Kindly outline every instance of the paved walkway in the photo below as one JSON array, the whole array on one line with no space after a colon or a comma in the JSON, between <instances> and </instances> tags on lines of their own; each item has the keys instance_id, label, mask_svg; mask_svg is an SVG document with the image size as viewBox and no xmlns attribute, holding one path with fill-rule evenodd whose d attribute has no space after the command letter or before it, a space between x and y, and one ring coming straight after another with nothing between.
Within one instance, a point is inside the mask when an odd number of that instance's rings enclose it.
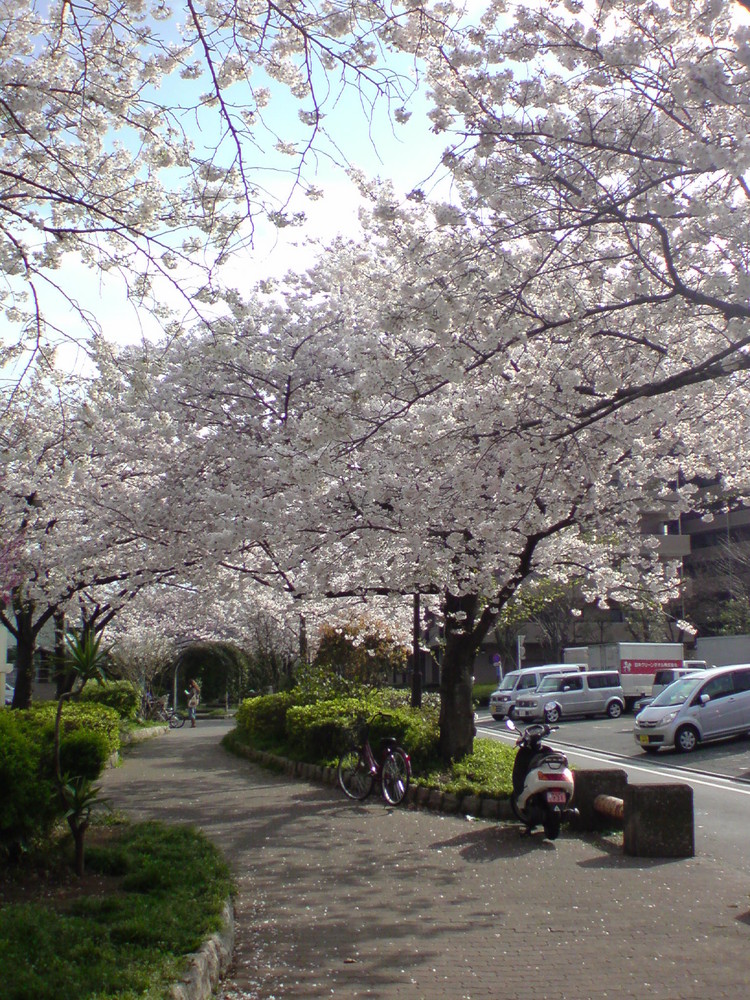
<instances>
[{"instance_id":1,"label":"paved walkway","mask_svg":"<svg viewBox=\"0 0 750 1000\"><path fill-rule=\"evenodd\" d=\"M563 834L553 845L536 837L521 839L517 824L470 820L406 808L390 809L374 796L362 805L347 800L337 789L275 775L224 752L218 743L230 724L204 721L198 727L169 732L130 750L122 767L109 771L103 781L106 796L134 817L190 822L202 828L225 853L238 876L236 953L218 1000L266 1000L373 997L382 1000L520 1000L609 998L709 1000L747 996L750 979L750 878L725 869L700 845L694 859L662 861L630 859L599 841Z\"/></svg>"}]
</instances>

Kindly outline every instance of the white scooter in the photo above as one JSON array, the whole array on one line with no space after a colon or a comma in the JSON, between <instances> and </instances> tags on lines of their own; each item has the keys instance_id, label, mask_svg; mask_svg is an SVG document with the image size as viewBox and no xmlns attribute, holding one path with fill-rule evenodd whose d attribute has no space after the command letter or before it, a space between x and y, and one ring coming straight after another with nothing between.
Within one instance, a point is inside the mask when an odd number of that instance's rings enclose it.
<instances>
[{"instance_id":1,"label":"white scooter","mask_svg":"<svg viewBox=\"0 0 750 1000\"><path fill-rule=\"evenodd\" d=\"M574 780L565 755L543 744L541 740L557 728L546 724L531 724L516 740L517 752L512 774L513 791L511 797L511 806L516 816L525 826L528 833L541 824L547 838L553 840L559 835L561 823L578 815L578 811L570 806L574 791ZM505 726L517 734L518 730L512 721L508 720Z\"/></svg>"}]
</instances>

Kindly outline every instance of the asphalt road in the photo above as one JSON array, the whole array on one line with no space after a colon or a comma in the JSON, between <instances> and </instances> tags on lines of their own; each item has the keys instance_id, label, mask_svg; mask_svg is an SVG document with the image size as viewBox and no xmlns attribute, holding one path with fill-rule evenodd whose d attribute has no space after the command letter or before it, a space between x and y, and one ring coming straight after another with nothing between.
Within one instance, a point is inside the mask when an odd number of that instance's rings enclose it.
<instances>
[{"instance_id":1,"label":"asphalt road","mask_svg":"<svg viewBox=\"0 0 750 1000\"><path fill-rule=\"evenodd\" d=\"M684 782L693 787L696 847L718 861L729 864L746 873L750 873L750 852L748 848L748 831L750 827L750 739L745 738L705 745L688 755L667 751L649 757L636 746L632 735L633 715L626 715L616 720L603 718L562 722L550 742L565 751L572 765L581 768L619 767L627 771L629 781L635 783L661 783ZM514 743L514 738L501 723L495 722L483 711L478 718L478 734Z\"/></svg>"}]
</instances>

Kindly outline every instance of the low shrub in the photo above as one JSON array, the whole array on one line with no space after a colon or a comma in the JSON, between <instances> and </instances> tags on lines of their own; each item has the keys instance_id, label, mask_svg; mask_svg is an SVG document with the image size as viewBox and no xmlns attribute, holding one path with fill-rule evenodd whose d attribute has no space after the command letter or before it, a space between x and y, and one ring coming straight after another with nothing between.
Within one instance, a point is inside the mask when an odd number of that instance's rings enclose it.
<instances>
[{"instance_id":1,"label":"low shrub","mask_svg":"<svg viewBox=\"0 0 750 1000\"><path fill-rule=\"evenodd\" d=\"M438 766L419 775L418 782L460 795L470 794L502 798L508 798L512 789L512 770L515 757L515 748L492 740L479 738L474 741L473 753L447 768Z\"/></svg>"},{"instance_id":2,"label":"low shrub","mask_svg":"<svg viewBox=\"0 0 750 1000\"><path fill-rule=\"evenodd\" d=\"M45 758L45 748L16 712L0 712L0 855L15 857L34 839L48 833L56 817L56 807L52 774Z\"/></svg>"},{"instance_id":3,"label":"low shrub","mask_svg":"<svg viewBox=\"0 0 750 1000\"><path fill-rule=\"evenodd\" d=\"M28 710L0 712L0 851L6 856L16 856L32 841L46 836L64 811L55 788L54 731L57 703L48 703ZM60 746L61 770L68 776L96 780L111 754L119 749L119 717L114 709L102 705L66 703L62 713Z\"/></svg>"},{"instance_id":4,"label":"low shrub","mask_svg":"<svg viewBox=\"0 0 750 1000\"><path fill-rule=\"evenodd\" d=\"M346 697L323 701L313 704L290 707L287 713L287 739L290 753L294 758L320 764L333 764L351 743L355 720L360 716L367 716L376 710L373 700Z\"/></svg>"},{"instance_id":5,"label":"low shrub","mask_svg":"<svg viewBox=\"0 0 750 1000\"><path fill-rule=\"evenodd\" d=\"M85 778L90 781L96 780L102 772L110 756L108 739L100 732L80 729L67 733L60 743L60 755L61 771L63 775Z\"/></svg>"},{"instance_id":6,"label":"low shrub","mask_svg":"<svg viewBox=\"0 0 750 1000\"><path fill-rule=\"evenodd\" d=\"M61 743L69 733L81 729L101 734L107 742L108 756L120 751L120 718L116 710L105 705L70 700L64 704L61 719ZM29 722L53 734L57 706L57 702L47 702L20 713L28 718Z\"/></svg>"},{"instance_id":7,"label":"low shrub","mask_svg":"<svg viewBox=\"0 0 750 1000\"><path fill-rule=\"evenodd\" d=\"M409 754L411 759L413 773L418 774L430 767L439 758L439 714L437 710L430 710L423 706L423 710L415 709L405 709L401 710L405 727L403 733L402 744Z\"/></svg>"},{"instance_id":8,"label":"low shrub","mask_svg":"<svg viewBox=\"0 0 750 1000\"><path fill-rule=\"evenodd\" d=\"M357 697L334 698L311 705L290 705L286 713L285 736L277 736L277 748L283 748L291 758L319 764L335 764L341 754L350 745L362 721L370 722L370 741L375 748L385 736L394 736L398 742L410 755L413 767L422 769L437 758L438 746L438 712L431 706L416 710L408 707L408 703L401 693L394 699L391 692L362 689Z\"/></svg>"},{"instance_id":9,"label":"low shrub","mask_svg":"<svg viewBox=\"0 0 750 1000\"><path fill-rule=\"evenodd\" d=\"M115 710L121 719L130 720L136 720L141 699L141 693L138 687L130 681L108 681L100 684L90 684L86 686L79 696L78 703L93 703L107 706Z\"/></svg>"},{"instance_id":10,"label":"low shrub","mask_svg":"<svg viewBox=\"0 0 750 1000\"><path fill-rule=\"evenodd\" d=\"M237 730L239 737L259 749L273 749L295 759L322 764L334 764L353 739L360 720L370 721L370 741L375 748L385 736L393 736L410 755L415 768L425 769L438 758L438 706L431 702L417 711L408 706L408 693L362 689L358 695L321 700L313 704L296 704L292 695L274 695L251 699L240 706L237 719Z\"/></svg>"},{"instance_id":11,"label":"low shrub","mask_svg":"<svg viewBox=\"0 0 750 1000\"><path fill-rule=\"evenodd\" d=\"M259 748L270 748L286 742L286 717L288 709L296 703L295 696L289 691L246 699L240 704L236 718L237 727L243 737Z\"/></svg>"}]
</instances>

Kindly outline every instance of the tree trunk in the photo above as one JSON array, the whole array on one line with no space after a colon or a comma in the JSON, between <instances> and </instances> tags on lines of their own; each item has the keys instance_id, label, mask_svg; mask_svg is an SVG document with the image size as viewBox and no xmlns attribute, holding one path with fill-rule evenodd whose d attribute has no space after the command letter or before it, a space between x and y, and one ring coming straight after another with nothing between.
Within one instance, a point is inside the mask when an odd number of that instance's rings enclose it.
<instances>
[{"instance_id":1,"label":"tree trunk","mask_svg":"<svg viewBox=\"0 0 750 1000\"><path fill-rule=\"evenodd\" d=\"M15 689L12 706L15 709L25 709L31 707L34 675L34 655L36 636L33 624L33 606L15 608L17 650L16 651L16 672Z\"/></svg>"},{"instance_id":2,"label":"tree trunk","mask_svg":"<svg viewBox=\"0 0 750 1000\"><path fill-rule=\"evenodd\" d=\"M55 627L55 658L56 668L55 672L56 688L56 697L60 698L63 694L71 692L75 678L75 673L66 668L65 661L65 616L62 612L54 615Z\"/></svg>"},{"instance_id":3,"label":"tree trunk","mask_svg":"<svg viewBox=\"0 0 750 1000\"><path fill-rule=\"evenodd\" d=\"M475 733L474 714L472 697L474 660L477 652L477 637L473 631L478 603L477 595L454 596L449 594L445 600L446 635L440 682L440 755L445 764L460 759L472 752Z\"/></svg>"},{"instance_id":4,"label":"tree trunk","mask_svg":"<svg viewBox=\"0 0 750 1000\"><path fill-rule=\"evenodd\" d=\"M84 821L80 823L76 822L72 817L68 817L68 821L74 841L74 868L75 872L78 877L83 877L85 870L85 836L88 825L88 821Z\"/></svg>"}]
</instances>

